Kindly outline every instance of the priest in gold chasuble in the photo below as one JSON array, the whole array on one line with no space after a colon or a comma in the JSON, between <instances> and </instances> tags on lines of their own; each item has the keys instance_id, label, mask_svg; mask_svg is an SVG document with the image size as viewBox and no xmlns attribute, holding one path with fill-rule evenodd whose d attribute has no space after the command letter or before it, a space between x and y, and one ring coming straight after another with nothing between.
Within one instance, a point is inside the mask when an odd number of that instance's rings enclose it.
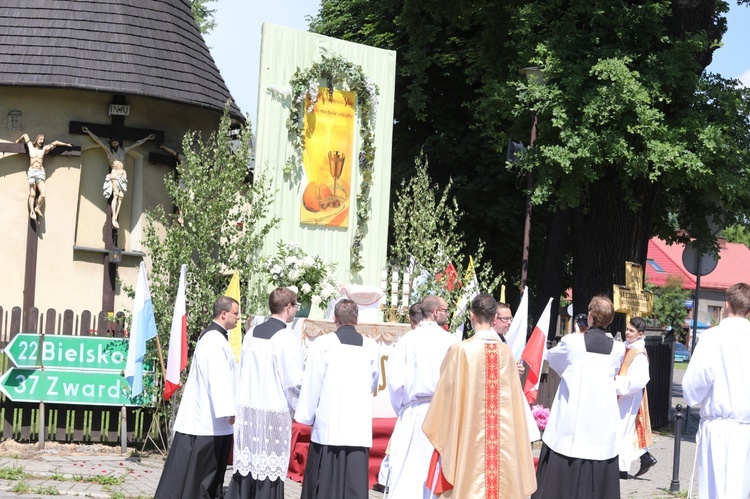
<instances>
[{"instance_id":1,"label":"priest in gold chasuble","mask_svg":"<svg viewBox=\"0 0 750 499\"><path fill-rule=\"evenodd\" d=\"M511 351L490 328L498 304L490 295L482 293L474 299L471 306L471 320L475 334L471 339L452 345L441 367L441 377L424 421L422 429L439 454L442 476L428 481L427 487L444 497L455 499L483 498L494 499L519 499L528 497L536 488L532 451L529 440L526 400L523 394L514 358Z\"/></svg>"}]
</instances>

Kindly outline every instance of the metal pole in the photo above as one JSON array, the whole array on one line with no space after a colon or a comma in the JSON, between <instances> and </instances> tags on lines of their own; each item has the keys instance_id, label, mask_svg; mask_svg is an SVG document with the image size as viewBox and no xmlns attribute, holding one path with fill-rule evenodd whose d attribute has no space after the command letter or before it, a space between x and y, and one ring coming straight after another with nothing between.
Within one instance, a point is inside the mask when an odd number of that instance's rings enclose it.
<instances>
[{"instance_id":1,"label":"metal pole","mask_svg":"<svg viewBox=\"0 0 750 499\"><path fill-rule=\"evenodd\" d=\"M532 206L531 199L533 183L531 171L527 175L527 197L525 211L524 236L522 256L521 282L520 289L523 294L527 281L529 258L530 234L530 230ZM535 111L533 117L529 149L530 151L535 147L537 132L537 115Z\"/></svg>"},{"instance_id":2,"label":"metal pole","mask_svg":"<svg viewBox=\"0 0 750 499\"><path fill-rule=\"evenodd\" d=\"M679 477L680 449L682 428L680 421L682 418L682 404L677 404L676 409L674 427L674 445L673 472L670 487L670 493L678 493L680 488Z\"/></svg>"},{"instance_id":3,"label":"metal pole","mask_svg":"<svg viewBox=\"0 0 750 499\"><path fill-rule=\"evenodd\" d=\"M40 450L44 450L45 446L46 420L45 422L45 404L43 401L39 403L39 440L38 447Z\"/></svg>"},{"instance_id":4,"label":"metal pole","mask_svg":"<svg viewBox=\"0 0 750 499\"><path fill-rule=\"evenodd\" d=\"M697 342L697 333L699 294L700 290L701 272L701 259L702 255L698 252L697 262L697 269L696 284L694 305L693 322L692 334L691 343L691 356L693 355Z\"/></svg>"},{"instance_id":5,"label":"metal pole","mask_svg":"<svg viewBox=\"0 0 750 499\"><path fill-rule=\"evenodd\" d=\"M121 454L127 454L127 413L126 406L122 406L121 409Z\"/></svg>"}]
</instances>

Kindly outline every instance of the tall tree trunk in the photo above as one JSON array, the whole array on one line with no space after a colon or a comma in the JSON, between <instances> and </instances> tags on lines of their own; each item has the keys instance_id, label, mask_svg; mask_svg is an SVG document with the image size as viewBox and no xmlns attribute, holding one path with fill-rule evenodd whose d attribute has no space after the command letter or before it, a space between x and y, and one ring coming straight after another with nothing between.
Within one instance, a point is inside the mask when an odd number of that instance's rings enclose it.
<instances>
[{"instance_id":1,"label":"tall tree trunk","mask_svg":"<svg viewBox=\"0 0 750 499\"><path fill-rule=\"evenodd\" d=\"M566 249L568 248L571 214L570 210L562 210L547 215L543 270L537 279L538 284L535 303L529 323L534 324L542 314L550 297L553 299L551 310L548 339L553 341L556 334L560 303L560 298L563 288L563 280L565 269L565 263Z\"/></svg>"},{"instance_id":2,"label":"tall tree trunk","mask_svg":"<svg viewBox=\"0 0 750 499\"><path fill-rule=\"evenodd\" d=\"M629 206L616 168L609 168L607 175L591 185L589 195L590 204L587 212L578 214L574 219L573 254L573 289L574 309L576 313L585 312L591 298L597 294L612 297L614 284L625 284L625 262L629 261L645 265L652 226L651 218L660 184L644 180L630 181L631 195L640 201L640 206L634 209ZM614 331L625 329L621 322Z\"/></svg>"}]
</instances>

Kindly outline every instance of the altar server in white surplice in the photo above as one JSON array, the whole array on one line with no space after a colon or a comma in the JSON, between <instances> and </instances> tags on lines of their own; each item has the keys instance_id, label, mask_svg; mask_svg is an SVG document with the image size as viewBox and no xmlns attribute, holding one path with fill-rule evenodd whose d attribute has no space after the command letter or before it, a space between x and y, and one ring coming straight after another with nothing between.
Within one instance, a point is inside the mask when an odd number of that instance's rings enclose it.
<instances>
[{"instance_id":1,"label":"altar server in white surplice","mask_svg":"<svg viewBox=\"0 0 750 499\"><path fill-rule=\"evenodd\" d=\"M697 456L699 499L747 499L750 495L750 385L747 379L747 349L750 344L750 323L746 318L750 310L750 285L738 282L727 290L724 317L719 325L703 332L683 378L683 395L687 403L692 406L700 405L701 420L696 440L698 444Z\"/></svg>"},{"instance_id":2,"label":"altar server in white surplice","mask_svg":"<svg viewBox=\"0 0 750 499\"><path fill-rule=\"evenodd\" d=\"M443 324L447 318L447 304L442 298L430 295L422 300L422 312L424 317L419 326L400 338L388 359L387 382L392 406L398 417L390 443L389 454L390 475L388 479L388 497L392 499L415 499L432 497L431 491L424 486L434 448L425 435L421 427L440 377L440 368L449 347L459 340L437 324L440 320Z\"/></svg>"},{"instance_id":3,"label":"altar server in white surplice","mask_svg":"<svg viewBox=\"0 0 750 499\"><path fill-rule=\"evenodd\" d=\"M584 334L569 334L564 336L558 345L548 351L547 358L550 366L561 378L543 437L537 473L537 490L531 499L620 499L618 456L621 439L618 431L619 415L615 381L625 353L625 346L607 336L605 330L614 317L614 306L607 296L594 296L588 305L589 330Z\"/></svg>"},{"instance_id":4,"label":"altar server in white surplice","mask_svg":"<svg viewBox=\"0 0 750 499\"><path fill-rule=\"evenodd\" d=\"M229 330L234 329L239 317L239 304L233 298L222 296L213 305L214 318L212 322L199 336L174 426L175 433L154 498L159 499L202 499L223 497L223 482L232 442L233 425L235 418L235 368L234 357L227 338Z\"/></svg>"},{"instance_id":5,"label":"altar server in white surplice","mask_svg":"<svg viewBox=\"0 0 750 499\"><path fill-rule=\"evenodd\" d=\"M376 342L358 333L354 327L358 318L357 305L352 300L344 299L337 303L334 309L334 317L337 328L335 332L322 335L313 341L309 349L295 421L312 426L311 441L303 482L301 498L306 499L368 499L368 467L369 449L372 444L372 398L378 382L379 372L379 350Z\"/></svg>"},{"instance_id":6,"label":"altar server in white surplice","mask_svg":"<svg viewBox=\"0 0 750 499\"><path fill-rule=\"evenodd\" d=\"M243 344L240 366L240 379L237 389L237 414L234 429L234 440L233 477L226 495L226 499L284 499L284 483L289 466L292 425L292 415L297 405L303 373L301 340L287 325L293 320L298 309L297 295L288 288L276 288L269 295L270 319L254 327L246 334Z\"/></svg>"}]
</instances>

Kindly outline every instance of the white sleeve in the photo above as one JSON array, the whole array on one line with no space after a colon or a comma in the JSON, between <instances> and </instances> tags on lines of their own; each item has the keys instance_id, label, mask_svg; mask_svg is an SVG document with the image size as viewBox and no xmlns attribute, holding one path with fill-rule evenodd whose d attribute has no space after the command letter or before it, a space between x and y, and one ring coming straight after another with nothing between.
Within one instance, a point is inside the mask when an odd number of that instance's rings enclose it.
<instances>
[{"instance_id":1,"label":"white sleeve","mask_svg":"<svg viewBox=\"0 0 750 499\"><path fill-rule=\"evenodd\" d=\"M380 352L378 344L372 340L371 352L372 350L371 361L372 378L371 393L374 397L379 383L380 371Z\"/></svg>"},{"instance_id":2,"label":"white sleeve","mask_svg":"<svg viewBox=\"0 0 750 499\"><path fill-rule=\"evenodd\" d=\"M403 339L397 342L390 355L388 360L387 379L387 383L391 404L396 414L399 414L403 403L404 395L405 372L406 366L406 354Z\"/></svg>"},{"instance_id":3,"label":"white sleeve","mask_svg":"<svg viewBox=\"0 0 750 499\"><path fill-rule=\"evenodd\" d=\"M714 380L714 374L711 362L720 362L720 357L714 353L712 338L704 333L704 336L695 349L683 378L682 384L683 390L683 397L690 406L698 405L704 401L713 386Z\"/></svg>"},{"instance_id":4,"label":"white sleeve","mask_svg":"<svg viewBox=\"0 0 750 499\"><path fill-rule=\"evenodd\" d=\"M235 416L235 381L233 353L229 347L225 348L221 342L227 342L223 339L206 338L204 363L205 370L203 374L206 378L207 389L214 414L217 418Z\"/></svg>"},{"instance_id":5,"label":"white sleeve","mask_svg":"<svg viewBox=\"0 0 750 499\"><path fill-rule=\"evenodd\" d=\"M564 371L568 365L568 352L571 350L564 337L559 344L551 349L547 353L547 359L550 367L560 376L562 376Z\"/></svg>"},{"instance_id":6,"label":"white sleeve","mask_svg":"<svg viewBox=\"0 0 750 499\"><path fill-rule=\"evenodd\" d=\"M616 391L618 395L628 395L642 390L647 384L650 379L649 370L649 365L648 360L645 354L638 354L631 364L626 375L616 375L615 380Z\"/></svg>"},{"instance_id":7,"label":"white sleeve","mask_svg":"<svg viewBox=\"0 0 750 499\"><path fill-rule=\"evenodd\" d=\"M278 366L280 378L284 389L284 394L291 409L296 410L299 398L301 385L303 377L303 370L302 347L298 339L294 337L291 333L285 330L276 334L284 334L282 342L280 346L280 354L278 360Z\"/></svg>"},{"instance_id":8,"label":"white sleeve","mask_svg":"<svg viewBox=\"0 0 750 499\"><path fill-rule=\"evenodd\" d=\"M303 424L312 426L315 421L315 415L319 403L322 386L325 373L325 363L322 349L319 337L318 341L314 341L309 348L307 362L305 367L297 406L295 416L295 420Z\"/></svg>"}]
</instances>

